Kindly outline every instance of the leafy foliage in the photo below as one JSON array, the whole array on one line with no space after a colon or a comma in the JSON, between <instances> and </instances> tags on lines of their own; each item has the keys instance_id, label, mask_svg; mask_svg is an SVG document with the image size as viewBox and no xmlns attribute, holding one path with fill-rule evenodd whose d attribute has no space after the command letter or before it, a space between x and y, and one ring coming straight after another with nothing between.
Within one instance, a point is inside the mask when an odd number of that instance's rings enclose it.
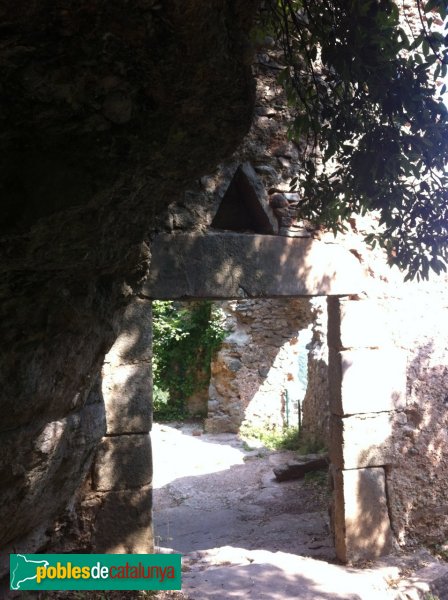
<instances>
[{"instance_id":1,"label":"leafy foliage","mask_svg":"<svg viewBox=\"0 0 448 600\"><path fill-rule=\"evenodd\" d=\"M379 212L380 228L366 240L373 245L377 242L387 250L390 263L408 271L407 278L418 277L427 278L430 268L437 273L446 270L447 252L448 208L447 162L448 152L448 112L442 98L447 86L439 86L447 74L447 0L415 0L415 13L413 19L392 0L270 0L269 22L282 42L287 66L280 76L290 103L295 109L295 118L289 134L300 144L302 173L291 184L302 193L301 215L337 231L344 228L343 222L353 213Z\"/></svg>"},{"instance_id":2,"label":"leafy foliage","mask_svg":"<svg viewBox=\"0 0 448 600\"><path fill-rule=\"evenodd\" d=\"M210 365L213 354L219 347L227 331L222 327L220 314L211 302L198 302L183 305L169 301L153 301L153 353L154 413L156 418L168 420L184 418L185 412L185 400L195 392L208 383L210 375Z\"/></svg>"}]
</instances>

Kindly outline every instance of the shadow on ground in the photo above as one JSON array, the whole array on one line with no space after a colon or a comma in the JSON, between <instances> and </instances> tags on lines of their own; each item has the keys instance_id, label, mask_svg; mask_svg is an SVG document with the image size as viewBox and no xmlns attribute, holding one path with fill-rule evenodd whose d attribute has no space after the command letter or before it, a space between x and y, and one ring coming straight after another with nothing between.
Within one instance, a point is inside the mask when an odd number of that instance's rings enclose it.
<instances>
[{"instance_id":1,"label":"shadow on ground","mask_svg":"<svg viewBox=\"0 0 448 600\"><path fill-rule=\"evenodd\" d=\"M273 468L294 458L294 452L270 452L262 448L250 451L234 434L203 435L196 437L164 425L153 431L154 456L164 457L163 463L155 466L154 497L154 522L156 545L163 548L171 548L184 554L229 546L251 550L282 551L298 555L319 556L331 561L335 558L327 514L328 499L327 482L325 475L310 481L297 480L279 483L274 479ZM182 472L187 476L170 478L165 471L171 469L176 473Z\"/></svg>"}]
</instances>

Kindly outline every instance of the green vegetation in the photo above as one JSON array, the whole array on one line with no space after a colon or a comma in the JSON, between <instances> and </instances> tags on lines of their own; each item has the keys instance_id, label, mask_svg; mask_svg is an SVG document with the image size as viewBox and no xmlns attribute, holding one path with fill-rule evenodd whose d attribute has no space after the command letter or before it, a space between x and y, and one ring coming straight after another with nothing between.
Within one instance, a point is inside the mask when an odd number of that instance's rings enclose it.
<instances>
[{"instance_id":1,"label":"green vegetation","mask_svg":"<svg viewBox=\"0 0 448 600\"><path fill-rule=\"evenodd\" d=\"M240 436L243 440L247 448L251 449L251 442L261 442L263 446L271 450L296 450L298 454L303 455L314 453L321 453L326 451L321 444L313 443L308 440L304 439L302 434L298 427L293 427L273 428L269 423L262 427L256 427L247 422L243 422L240 429Z\"/></svg>"},{"instance_id":2,"label":"green vegetation","mask_svg":"<svg viewBox=\"0 0 448 600\"><path fill-rule=\"evenodd\" d=\"M213 354L219 347L226 334L219 311L209 302L179 303L168 301L153 301L153 347L154 415L156 419L163 420L182 419L185 415L185 400L194 393L207 385L210 377L210 365Z\"/></svg>"},{"instance_id":3,"label":"green vegetation","mask_svg":"<svg viewBox=\"0 0 448 600\"><path fill-rule=\"evenodd\" d=\"M312 484L317 486L328 487L328 469L324 470L321 470L309 472L304 475L304 482L308 484Z\"/></svg>"},{"instance_id":4,"label":"green vegetation","mask_svg":"<svg viewBox=\"0 0 448 600\"><path fill-rule=\"evenodd\" d=\"M288 450L296 450L299 446L299 430L297 427L271 428L267 425L266 427L255 427L244 421L240 429L240 436L245 442L248 448L252 447L250 443L255 441L260 442L267 448L271 450L277 450L281 449Z\"/></svg>"},{"instance_id":5,"label":"green vegetation","mask_svg":"<svg viewBox=\"0 0 448 600\"><path fill-rule=\"evenodd\" d=\"M448 67L447 42L447 0L416 0L414 16L400 3L388 0L269 0L262 31L282 41L286 65L280 76L295 115L289 136L296 141L301 151L301 174L290 184L301 192L301 215L336 231L342 230L350 215L376 211L381 227L365 238L373 246L378 243L387 250L389 262L407 271L406 278L427 278L430 270L439 273L446 270L448 246L448 112L443 98Z\"/></svg>"}]
</instances>

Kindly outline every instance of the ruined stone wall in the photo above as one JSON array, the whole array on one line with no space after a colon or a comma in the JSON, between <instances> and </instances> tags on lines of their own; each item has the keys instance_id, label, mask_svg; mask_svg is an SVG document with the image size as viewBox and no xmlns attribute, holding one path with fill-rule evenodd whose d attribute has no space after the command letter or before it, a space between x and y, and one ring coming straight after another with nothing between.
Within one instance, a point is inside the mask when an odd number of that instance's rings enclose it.
<instances>
[{"instance_id":1,"label":"ruined stone wall","mask_svg":"<svg viewBox=\"0 0 448 600\"><path fill-rule=\"evenodd\" d=\"M52 523L71 503L81 481L86 481L86 498L94 507L105 505L105 512L80 525L79 536L60 526L73 548L92 544L88 526L111 525L116 515L108 506L148 510L149 456L146 434L148 424L136 424L119 404L106 416L103 396L135 375L132 359L118 358L116 381L102 361L118 335L126 306L137 297L147 272L152 232L208 228L239 164L250 161L266 190L276 187L286 190L296 168L297 148L286 139L287 105L275 79L278 69L274 52L261 52L255 70L258 76L254 126L233 157L215 170L215 165L231 154L249 127L254 100L250 71L252 53L247 34L257 1L232 3L216 0L205 3L171 0L154 5L143 0L133 3L86 1L23 4L6 0L0 10L7 25L0 51L3 99L0 142L3 161L0 173L3 204L0 245L2 274L0 290L3 351L1 365L0 477L3 501L0 507L0 541L5 558L9 549L33 551L52 543ZM446 369L443 325L446 306L443 290L436 311L433 307L433 292L423 293L417 304L412 286L407 291L408 312L397 293L396 315L411 314L393 336L408 354L407 409L398 411L394 459L385 462L393 527L400 540L446 537L446 412L445 407ZM118 456L117 448L133 453L141 469L117 479L108 472L108 456ZM387 268L363 261L372 280L369 296L393 294L382 286L391 277ZM349 247L362 259L365 252L355 231ZM417 323L421 326L415 338L405 336ZM130 489L136 489L135 504L129 499ZM434 323L426 326L426 316L434 315ZM123 549L132 548L131 540L124 540ZM92 460L101 443L93 471ZM0 564L0 576L8 568Z\"/></svg>"},{"instance_id":2,"label":"ruined stone wall","mask_svg":"<svg viewBox=\"0 0 448 600\"><path fill-rule=\"evenodd\" d=\"M376 369L375 377L386 383L399 374L399 363L404 361L403 388L404 401L396 410L392 419L384 420L384 429L372 422L372 430L361 435L361 428L355 442L360 442L364 434L365 456L376 456L376 464L385 467L388 505L392 529L398 542L409 545L421 543L435 544L444 542L448 536L448 499L446 482L448 478L448 452L447 448L448 410L448 277L432 275L429 281L403 283L403 275L396 269L390 269L381 250L368 249L360 236L372 231L377 225L374 218L356 217L352 222L350 230L340 241L358 257L366 276L366 288L364 298L373 301L374 312L367 312L364 319L356 324L360 337L364 328L366 338L372 326L382 337L383 343L402 356L395 365L391 360L382 365L366 365L366 375L358 381L360 405L369 390L369 379ZM382 460L377 461L376 442L382 435L385 454Z\"/></svg>"},{"instance_id":3,"label":"ruined stone wall","mask_svg":"<svg viewBox=\"0 0 448 600\"><path fill-rule=\"evenodd\" d=\"M267 200L269 190L278 189L288 192L291 179L296 175L300 166L297 162L298 156L298 149L295 143L288 140L287 129L291 116L283 90L277 81L282 53L272 47L272 39L257 54L253 67L256 83L255 108L251 128L236 151L229 160L220 164L215 170L205 174L186 190L180 197L174 198L166 214L156 222L157 231L170 232L194 230L204 231L209 229L226 192L239 166L247 161L254 170L254 186L261 184L262 192ZM297 231L283 229L280 233L284 235L310 237L310 233L299 227ZM256 229L254 222L245 229L252 232ZM267 207L274 221L278 221L272 211Z\"/></svg>"},{"instance_id":4,"label":"ruined stone wall","mask_svg":"<svg viewBox=\"0 0 448 600\"><path fill-rule=\"evenodd\" d=\"M447 413L446 408L446 328L447 318L446 281L441 278L429 284L403 283L403 275L389 268L383 255L379 250L372 251L362 242L363 235L374 231L379 226L374 217L365 218L357 217L350 220L347 233L337 239L360 261L366 277L365 298L378 301L382 312L381 323L386 325L389 337L385 345L404 354L407 365L405 375L407 379L406 406L393 411L393 418L390 422L382 415L388 439L386 458L375 458L375 467L366 459L364 468L378 468L382 471L366 473L366 481L380 473L383 479L380 487L389 498L386 512L397 540L404 544L416 540L433 542L444 540L448 536L446 482L448 474L445 438ZM251 131L231 160L200 180L171 205L168 218L157 223L160 231L208 229L239 164L249 161L266 190L273 188L287 190L296 169L297 148L286 140L287 107L281 92L274 82L277 65L274 52L268 51L258 57L256 114ZM313 310L316 317L309 359L309 384L303 407L304 431L311 443L324 446L329 437L329 402L327 392L327 351L324 329L326 306L317 300ZM221 364L219 376L227 381L229 397L237 398L237 394L230 388L235 376L230 367L232 358L230 353ZM233 422L232 428L244 417L244 410L235 403L231 413L222 413L223 423ZM322 242L335 241L332 233L318 232ZM217 421L219 403L209 407L211 419ZM360 382L359 403L367 393L365 380ZM392 367L385 365L378 377L389 378ZM365 434L366 453L376 444ZM369 316L365 323L359 323L360 330L369 324Z\"/></svg>"},{"instance_id":5,"label":"ruined stone wall","mask_svg":"<svg viewBox=\"0 0 448 600\"><path fill-rule=\"evenodd\" d=\"M328 367L327 327L328 323L327 310L327 303L325 298L312 298L310 302L312 325L312 338L308 346L308 367L306 395L303 401L302 436L311 449L328 448L329 443L330 425Z\"/></svg>"},{"instance_id":6,"label":"ruined stone wall","mask_svg":"<svg viewBox=\"0 0 448 600\"><path fill-rule=\"evenodd\" d=\"M395 447L394 463L388 472L388 487L392 524L399 542L413 544L423 540L428 544L444 543L448 536L448 420L448 277L443 277L430 283L404 285L398 296L392 294L382 299L381 304L387 317L387 325L395 345L405 353L407 359L406 382L406 406L401 427L394 431Z\"/></svg>"},{"instance_id":7,"label":"ruined stone wall","mask_svg":"<svg viewBox=\"0 0 448 600\"><path fill-rule=\"evenodd\" d=\"M305 299L263 299L259 300L241 300L220 304L226 316L226 326L231 330L212 363L209 391L208 416L205 422L206 430L213 432L238 432L242 424L256 428L271 429L298 425L298 400L302 401L304 393L299 377L299 353L305 351L300 341L311 321L309 301Z\"/></svg>"}]
</instances>

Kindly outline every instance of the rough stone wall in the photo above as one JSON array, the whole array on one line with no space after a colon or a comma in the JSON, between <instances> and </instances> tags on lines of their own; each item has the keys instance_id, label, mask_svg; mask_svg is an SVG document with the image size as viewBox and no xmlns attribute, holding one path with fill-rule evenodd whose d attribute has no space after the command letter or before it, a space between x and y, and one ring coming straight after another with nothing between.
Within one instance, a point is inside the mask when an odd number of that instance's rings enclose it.
<instances>
[{"instance_id":1,"label":"rough stone wall","mask_svg":"<svg viewBox=\"0 0 448 600\"><path fill-rule=\"evenodd\" d=\"M388 507L393 531L400 543L442 541L447 537L447 502L445 481L448 475L443 441L446 430L446 335L442 325L447 322L446 282L440 279L431 285L402 284L403 275L389 268L382 253L369 250L362 240L362 234L371 232L378 226L374 218L355 218L350 220L348 233L338 239L359 259L366 276L366 296L372 299L383 299L384 319L389 322L390 344L404 351L407 357L407 408L398 410L393 425L394 455L381 468L385 469L386 482L381 485L390 501ZM219 167L217 171L201 178L181 199L172 205L169 219L159 226L160 230L173 231L180 228L204 230L208 228L238 165L247 160L252 164L265 187L286 190L296 168L297 148L286 140L285 127L288 117L288 111L281 92L274 82L276 67L275 53L268 49L258 57L256 115L250 132L231 160ZM316 300L313 311L316 319L309 356L308 389L303 406L303 430L310 443L325 447L329 438L329 408L327 374L328 353L324 328L326 305ZM232 358L230 354L221 364L218 377L228 382L227 394L235 399L238 395L231 387L235 375L230 368ZM235 405L230 413L221 414L223 426L235 428L244 416L244 409ZM211 422L217 422L217 405L212 402L209 411ZM319 232L322 241L334 241L332 233ZM211 398L217 392L211 386Z\"/></svg>"},{"instance_id":2,"label":"rough stone wall","mask_svg":"<svg viewBox=\"0 0 448 600\"><path fill-rule=\"evenodd\" d=\"M260 300L241 300L220 304L226 315L226 325L231 332L224 341L222 347L212 362L209 391L208 414L205 424L207 430L214 432L238 432L242 424L257 428L271 429L298 424L298 408L297 401L302 394L298 378L299 364L299 352L304 351L298 340L308 327L311 319L309 301L305 299L264 299Z\"/></svg>"},{"instance_id":3,"label":"rough stone wall","mask_svg":"<svg viewBox=\"0 0 448 600\"><path fill-rule=\"evenodd\" d=\"M208 408L208 399L209 395L208 382L205 386L198 390L185 400L186 409L189 416L197 418L198 417L206 417ZM200 370L197 376L203 380L203 381L207 381L209 375L204 370Z\"/></svg>"},{"instance_id":4,"label":"rough stone wall","mask_svg":"<svg viewBox=\"0 0 448 600\"><path fill-rule=\"evenodd\" d=\"M308 346L308 369L306 394L303 401L303 408L302 433L306 442L312 449L328 448L330 431L329 429L330 423L328 369L327 327L328 323L327 310L327 303L325 298L312 298L310 304L312 323L312 338Z\"/></svg>"},{"instance_id":5,"label":"rough stone wall","mask_svg":"<svg viewBox=\"0 0 448 600\"><path fill-rule=\"evenodd\" d=\"M378 226L373 218L356 217L352 221L350 230L341 240L358 258L366 275L366 297L373 300L381 314L376 326L384 332L390 346L401 352L405 360L406 400L390 423L385 423L387 438L385 442L388 457L383 462L386 474L388 505L393 533L400 544L409 545L421 543L433 544L442 543L448 538L448 498L447 494L448 464L447 438L448 424L448 345L448 275L433 276L426 282L403 282L403 275L396 269L390 269L381 250L369 250L360 237ZM377 377L387 380L398 370L389 362L377 371ZM360 335L363 327L367 332L375 320L372 314L359 324ZM360 381L360 394L364 392Z\"/></svg>"},{"instance_id":6,"label":"rough stone wall","mask_svg":"<svg viewBox=\"0 0 448 600\"><path fill-rule=\"evenodd\" d=\"M283 90L276 81L280 68L281 53L273 48L271 39L258 53L253 68L256 81L255 109L251 128L238 148L229 160L220 164L217 169L202 176L179 197L174 199L167 214L157 221L158 231L174 232L180 230L207 230L210 226L221 202L239 166L247 161L252 165L265 190L278 189L288 192L290 179L295 176L299 167L297 163L298 151L296 145L287 139L287 129L290 118L290 113ZM311 235L303 230L298 235L307 237Z\"/></svg>"},{"instance_id":7,"label":"rough stone wall","mask_svg":"<svg viewBox=\"0 0 448 600\"><path fill-rule=\"evenodd\" d=\"M448 537L448 422L448 277L424 284L405 285L399 297L391 296L380 301L387 315L389 331L397 346L403 349L407 357L407 374L406 407L404 411L402 427L394 431L395 449L394 463L388 472L388 487L393 528L400 542L410 544L422 541L432 544L445 542Z\"/></svg>"},{"instance_id":8,"label":"rough stone wall","mask_svg":"<svg viewBox=\"0 0 448 600\"><path fill-rule=\"evenodd\" d=\"M3 204L0 228L0 319L3 344L0 381L0 475L2 498L0 509L0 543L5 557L8 549L34 551L46 544L51 523L67 506L90 467L95 450L105 432L105 415L99 379L104 357L116 338L124 308L137 295L148 268L150 238L155 219L191 180L210 170L233 151L249 127L253 108L253 83L250 68L252 50L247 36L258 2L230 3L220 0L206 2L170 0L156 4L142 0L131 4L98 0L19 3L7 0L0 7L3 28L0 61L2 86L0 186Z\"/></svg>"},{"instance_id":9,"label":"rough stone wall","mask_svg":"<svg viewBox=\"0 0 448 600\"><path fill-rule=\"evenodd\" d=\"M296 167L297 148L286 140L284 128L289 112L274 78L278 69L273 52L260 55L256 71L259 76L255 120L250 134L234 156L214 172L215 165L233 151L249 125L254 100L249 67L251 50L247 34L257 2L170 0L156 4L142 0L131 4L94 0L24 4L6 0L0 8L4 39L0 49L3 98L0 143L3 161L0 173L2 199L0 311L3 347L1 363L0 479L4 501L0 507L0 542L6 556L8 548L33 551L47 544L52 521L66 508L87 472L106 426L100 378L104 357L116 338L125 306L136 296L147 271L151 231L207 228L240 162L250 160L265 186L286 189ZM408 355L407 409L399 411L392 459L385 462L393 528L401 542L447 536L446 460L446 333L441 329L446 320L446 282L420 292L408 285L402 293L385 263L369 259L356 231L348 242L371 276L370 296L396 296L395 315L411 315L392 333ZM415 325L421 326L415 339L406 336ZM146 471L140 485L147 485Z\"/></svg>"}]
</instances>

